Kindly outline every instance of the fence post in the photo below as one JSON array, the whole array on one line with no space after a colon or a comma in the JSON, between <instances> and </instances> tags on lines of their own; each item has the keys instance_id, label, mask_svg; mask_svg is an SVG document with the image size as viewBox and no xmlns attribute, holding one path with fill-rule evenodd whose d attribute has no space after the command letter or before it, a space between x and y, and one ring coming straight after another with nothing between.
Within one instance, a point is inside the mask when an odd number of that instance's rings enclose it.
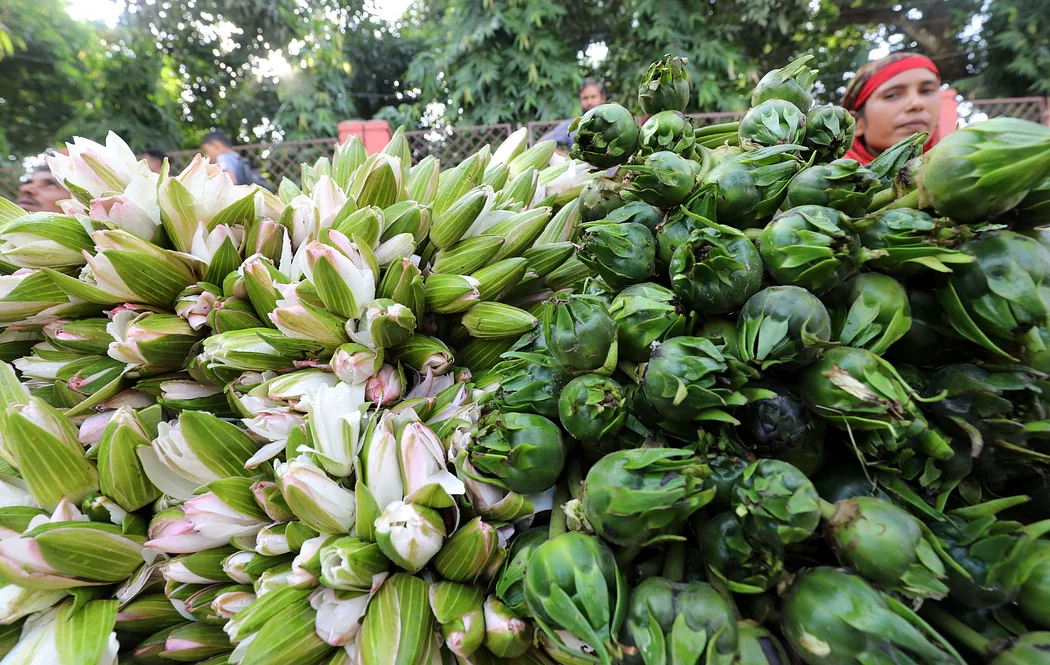
<instances>
[{"instance_id":1,"label":"fence post","mask_svg":"<svg viewBox=\"0 0 1050 665\"><path fill-rule=\"evenodd\" d=\"M1050 97L1047 97L1044 104L1043 115L1043 123L1050 127Z\"/></svg>"}]
</instances>

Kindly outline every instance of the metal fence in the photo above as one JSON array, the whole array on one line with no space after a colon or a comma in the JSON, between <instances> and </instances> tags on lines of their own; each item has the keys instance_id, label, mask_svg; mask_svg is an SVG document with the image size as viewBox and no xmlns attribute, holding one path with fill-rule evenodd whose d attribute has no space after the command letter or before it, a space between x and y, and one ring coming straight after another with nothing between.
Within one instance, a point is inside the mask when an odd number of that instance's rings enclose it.
<instances>
[{"instance_id":1,"label":"metal fence","mask_svg":"<svg viewBox=\"0 0 1050 665\"><path fill-rule=\"evenodd\" d=\"M510 135L514 129L511 124L499 124L436 129L406 132L414 162L432 154L445 166L454 165L486 144L495 146ZM284 176L298 183L301 175L300 163L316 161L321 156L330 155L338 139L334 137L272 144L252 144L234 147L237 153L247 158L268 181L277 186ZM1050 125L1050 98L1025 97L1019 98L965 100L959 103L960 122L964 124L1001 116L1021 118ZM12 201L16 198L22 170L17 167L0 167L0 195ZM686 114L695 127L739 120L743 112ZM528 142L531 146L562 120L544 120L527 123ZM173 173L177 173L189 163L198 150L186 150L168 153Z\"/></svg>"},{"instance_id":2,"label":"metal fence","mask_svg":"<svg viewBox=\"0 0 1050 665\"><path fill-rule=\"evenodd\" d=\"M272 144L250 144L233 147L235 152L249 160L254 168L258 170L266 180L276 187L285 177L298 183L301 178L301 163L311 163L323 156L330 156L339 139L333 137L300 141L294 141ZM176 174L189 164L193 157L200 150L186 150L168 153L172 174Z\"/></svg>"},{"instance_id":3,"label":"metal fence","mask_svg":"<svg viewBox=\"0 0 1050 665\"><path fill-rule=\"evenodd\" d=\"M433 156L440 161L443 168L457 164L486 145L496 146L514 132L511 124L497 124L495 125L485 125L411 131L404 133L410 145L414 164L427 156Z\"/></svg>"},{"instance_id":4,"label":"metal fence","mask_svg":"<svg viewBox=\"0 0 1050 665\"><path fill-rule=\"evenodd\" d=\"M966 122L972 122L995 117L1010 117L1028 120L1050 125L1050 98L1038 97L1024 97L1018 98L983 99L964 100L959 103L959 113L962 120Z\"/></svg>"}]
</instances>

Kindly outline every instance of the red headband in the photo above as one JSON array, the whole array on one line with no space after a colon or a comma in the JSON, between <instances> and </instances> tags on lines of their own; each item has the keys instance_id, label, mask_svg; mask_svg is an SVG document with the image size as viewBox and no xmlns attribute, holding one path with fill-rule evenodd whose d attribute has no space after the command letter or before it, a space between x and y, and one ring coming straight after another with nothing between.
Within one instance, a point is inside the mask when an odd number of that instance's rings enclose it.
<instances>
[{"instance_id":1,"label":"red headband","mask_svg":"<svg viewBox=\"0 0 1050 665\"><path fill-rule=\"evenodd\" d=\"M912 54L890 63L875 72L864 83L856 97L847 108L854 110L861 108L866 101L881 85L901 72L921 68L931 71L940 79L939 71L933 61L924 55Z\"/></svg>"}]
</instances>

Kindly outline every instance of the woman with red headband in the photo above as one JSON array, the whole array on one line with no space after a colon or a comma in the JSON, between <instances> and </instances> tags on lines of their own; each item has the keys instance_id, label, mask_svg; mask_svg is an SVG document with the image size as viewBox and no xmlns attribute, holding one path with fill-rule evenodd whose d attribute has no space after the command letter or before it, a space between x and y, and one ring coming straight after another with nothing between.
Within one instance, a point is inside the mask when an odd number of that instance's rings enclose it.
<instances>
[{"instance_id":1,"label":"woman with red headband","mask_svg":"<svg viewBox=\"0 0 1050 665\"><path fill-rule=\"evenodd\" d=\"M845 156L866 165L887 148L916 133L925 132L930 135L924 149L930 149L938 140L936 133L941 107L940 87L941 81L937 67L928 57L912 53L898 53L862 66L848 85L841 105L856 116L855 138L853 146Z\"/></svg>"}]
</instances>

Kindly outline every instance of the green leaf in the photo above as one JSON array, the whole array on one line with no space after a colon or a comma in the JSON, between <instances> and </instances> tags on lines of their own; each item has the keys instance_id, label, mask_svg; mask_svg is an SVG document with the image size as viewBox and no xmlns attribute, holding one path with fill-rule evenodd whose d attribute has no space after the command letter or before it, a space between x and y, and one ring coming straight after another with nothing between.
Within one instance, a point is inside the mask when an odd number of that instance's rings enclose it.
<instances>
[{"instance_id":1,"label":"green leaf","mask_svg":"<svg viewBox=\"0 0 1050 665\"><path fill-rule=\"evenodd\" d=\"M204 281L215 284L221 284L227 275L237 269L241 264L241 256L233 242L233 238L227 237L214 254L209 265Z\"/></svg>"},{"instance_id":2,"label":"green leaf","mask_svg":"<svg viewBox=\"0 0 1050 665\"><path fill-rule=\"evenodd\" d=\"M244 468L244 464L259 448L243 430L208 413L197 411L185 411L178 417L182 434L193 451L210 470L220 477L250 477L254 475L253 471Z\"/></svg>"},{"instance_id":3,"label":"green leaf","mask_svg":"<svg viewBox=\"0 0 1050 665\"><path fill-rule=\"evenodd\" d=\"M98 489L98 476L93 466L84 457L83 452L73 449L46 431L17 414L4 414L3 423L4 441L18 462L18 468L32 496L44 507L54 509L64 497L77 504L88 494Z\"/></svg>"},{"instance_id":4,"label":"green leaf","mask_svg":"<svg viewBox=\"0 0 1050 665\"><path fill-rule=\"evenodd\" d=\"M122 296L117 296L65 274L61 273L49 268L43 268L42 272L47 274L58 288L68 295L101 305L113 305L124 304L125 300Z\"/></svg>"},{"instance_id":5,"label":"green leaf","mask_svg":"<svg viewBox=\"0 0 1050 665\"><path fill-rule=\"evenodd\" d=\"M255 194L258 188L253 188L251 192L240 199L232 203L217 213L208 224L208 231L215 229L218 225L225 225L231 227L238 225L245 225L254 217L255 211Z\"/></svg>"},{"instance_id":6,"label":"green leaf","mask_svg":"<svg viewBox=\"0 0 1050 665\"><path fill-rule=\"evenodd\" d=\"M221 501L239 512L264 522L268 518L265 511L259 506L251 487L255 481L251 478L243 477L234 477L212 482L207 485L208 490L214 493Z\"/></svg>"},{"instance_id":7,"label":"green leaf","mask_svg":"<svg viewBox=\"0 0 1050 665\"><path fill-rule=\"evenodd\" d=\"M143 302L169 308L182 290L194 282L193 276L188 269L179 270L169 263L159 261L157 257L138 252L118 250L107 250L105 254L112 264L117 273L131 291L140 297ZM167 260L173 262L178 260L169 256Z\"/></svg>"},{"instance_id":8,"label":"green leaf","mask_svg":"<svg viewBox=\"0 0 1050 665\"><path fill-rule=\"evenodd\" d=\"M95 665L100 659L107 646L116 621L118 600L93 600L78 611L73 612L71 604L64 605L60 610L56 623L55 643L60 665Z\"/></svg>"},{"instance_id":9,"label":"green leaf","mask_svg":"<svg viewBox=\"0 0 1050 665\"><path fill-rule=\"evenodd\" d=\"M100 528L111 525L88 522L52 523L51 529L35 529L31 532L45 560L63 575L84 580L113 583L122 581L134 572L143 562L141 545L113 531L118 528L104 530Z\"/></svg>"}]
</instances>

